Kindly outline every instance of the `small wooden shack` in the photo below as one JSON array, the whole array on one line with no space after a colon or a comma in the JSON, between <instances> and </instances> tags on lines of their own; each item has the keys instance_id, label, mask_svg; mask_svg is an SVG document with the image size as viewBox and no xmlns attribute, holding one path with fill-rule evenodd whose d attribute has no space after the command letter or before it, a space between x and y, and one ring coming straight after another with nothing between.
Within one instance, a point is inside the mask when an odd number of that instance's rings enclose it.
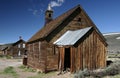
<instances>
[{"instance_id":1,"label":"small wooden shack","mask_svg":"<svg viewBox=\"0 0 120 78\"><path fill-rule=\"evenodd\" d=\"M2 45L5 46L3 50L3 54L6 55L12 56L14 58L22 57L25 53L26 49L26 42L20 37L21 38L17 41L13 43L7 44Z\"/></svg>"},{"instance_id":2,"label":"small wooden shack","mask_svg":"<svg viewBox=\"0 0 120 78\"><path fill-rule=\"evenodd\" d=\"M27 44L28 56L28 60L27 65L36 69L38 69L43 72L45 72L55 70L67 70L65 69L69 68L71 72L74 72L81 69L87 68L91 70L99 68L102 68L106 66L106 52L107 44L103 36L96 26L89 17L80 5L78 5L73 8L69 10L61 15L54 19L52 18L53 14L53 11L50 6L48 8L45 14L45 22L46 20L45 26L41 29L34 35L28 40Z\"/></svg>"}]
</instances>

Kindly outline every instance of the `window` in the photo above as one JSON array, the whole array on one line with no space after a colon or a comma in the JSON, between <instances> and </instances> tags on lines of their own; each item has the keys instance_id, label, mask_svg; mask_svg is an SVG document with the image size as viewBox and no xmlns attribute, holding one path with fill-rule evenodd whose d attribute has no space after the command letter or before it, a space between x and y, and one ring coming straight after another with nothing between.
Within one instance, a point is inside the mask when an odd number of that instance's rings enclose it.
<instances>
[{"instance_id":1,"label":"window","mask_svg":"<svg viewBox=\"0 0 120 78\"><path fill-rule=\"evenodd\" d=\"M18 48L20 48L20 44L18 44Z\"/></svg>"},{"instance_id":2,"label":"window","mask_svg":"<svg viewBox=\"0 0 120 78\"><path fill-rule=\"evenodd\" d=\"M23 48L25 48L25 44L23 44Z\"/></svg>"},{"instance_id":3,"label":"window","mask_svg":"<svg viewBox=\"0 0 120 78\"><path fill-rule=\"evenodd\" d=\"M78 18L78 22L81 22L81 18Z\"/></svg>"},{"instance_id":4,"label":"window","mask_svg":"<svg viewBox=\"0 0 120 78\"><path fill-rule=\"evenodd\" d=\"M82 19L79 17L77 21L78 21L78 25L82 25Z\"/></svg>"}]
</instances>

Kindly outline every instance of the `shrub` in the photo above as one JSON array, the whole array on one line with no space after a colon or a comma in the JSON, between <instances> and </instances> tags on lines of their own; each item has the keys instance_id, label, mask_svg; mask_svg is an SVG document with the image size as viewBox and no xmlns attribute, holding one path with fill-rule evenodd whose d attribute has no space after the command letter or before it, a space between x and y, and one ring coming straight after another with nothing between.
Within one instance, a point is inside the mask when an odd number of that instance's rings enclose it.
<instances>
[{"instance_id":1,"label":"shrub","mask_svg":"<svg viewBox=\"0 0 120 78\"><path fill-rule=\"evenodd\" d=\"M90 77L90 76L94 78L103 78L105 76L111 76L115 75L120 74L120 62L116 62L114 63L113 63L109 66L104 69L99 69L91 71L90 71L86 69L83 71L81 71L81 70L76 73L75 72L74 78L84 78L88 76Z\"/></svg>"},{"instance_id":2,"label":"shrub","mask_svg":"<svg viewBox=\"0 0 120 78\"><path fill-rule=\"evenodd\" d=\"M104 69L103 69L98 72L95 71L90 74L91 76L101 78L105 76L111 76L116 75L120 73L120 62L116 62L114 63L113 63L109 66Z\"/></svg>"},{"instance_id":3,"label":"shrub","mask_svg":"<svg viewBox=\"0 0 120 78\"><path fill-rule=\"evenodd\" d=\"M90 71L86 69L85 68L82 72L81 70L75 73L74 78L85 78L85 76L90 76Z\"/></svg>"},{"instance_id":4,"label":"shrub","mask_svg":"<svg viewBox=\"0 0 120 78\"><path fill-rule=\"evenodd\" d=\"M9 59L13 58L9 55L6 55L7 60L8 59Z\"/></svg>"},{"instance_id":5,"label":"shrub","mask_svg":"<svg viewBox=\"0 0 120 78\"><path fill-rule=\"evenodd\" d=\"M84 78L83 72L81 71L77 72L74 76L74 78Z\"/></svg>"},{"instance_id":6,"label":"shrub","mask_svg":"<svg viewBox=\"0 0 120 78\"><path fill-rule=\"evenodd\" d=\"M101 78L105 76L106 75L106 71L105 73L103 69L97 69L100 71L96 71L96 70L90 72L90 76L92 76L94 78Z\"/></svg>"},{"instance_id":7,"label":"shrub","mask_svg":"<svg viewBox=\"0 0 120 78\"><path fill-rule=\"evenodd\" d=\"M17 68L24 69L27 67L23 65L22 65Z\"/></svg>"},{"instance_id":8,"label":"shrub","mask_svg":"<svg viewBox=\"0 0 120 78\"><path fill-rule=\"evenodd\" d=\"M0 58L3 58L4 56L5 55L0 55Z\"/></svg>"},{"instance_id":9,"label":"shrub","mask_svg":"<svg viewBox=\"0 0 120 78\"><path fill-rule=\"evenodd\" d=\"M32 72L36 72L36 70L32 68L26 68L25 71Z\"/></svg>"},{"instance_id":10,"label":"shrub","mask_svg":"<svg viewBox=\"0 0 120 78\"><path fill-rule=\"evenodd\" d=\"M105 69L106 73L106 75L115 75L120 73L120 62L117 62L113 63Z\"/></svg>"},{"instance_id":11,"label":"shrub","mask_svg":"<svg viewBox=\"0 0 120 78\"><path fill-rule=\"evenodd\" d=\"M32 68L22 65L17 68L23 69L24 72L36 72L36 70Z\"/></svg>"},{"instance_id":12,"label":"shrub","mask_svg":"<svg viewBox=\"0 0 120 78\"><path fill-rule=\"evenodd\" d=\"M18 76L18 75L14 69L14 68L10 66L6 68L5 68L2 73L3 74L5 74L8 75L6 74L11 75L15 77Z\"/></svg>"}]
</instances>

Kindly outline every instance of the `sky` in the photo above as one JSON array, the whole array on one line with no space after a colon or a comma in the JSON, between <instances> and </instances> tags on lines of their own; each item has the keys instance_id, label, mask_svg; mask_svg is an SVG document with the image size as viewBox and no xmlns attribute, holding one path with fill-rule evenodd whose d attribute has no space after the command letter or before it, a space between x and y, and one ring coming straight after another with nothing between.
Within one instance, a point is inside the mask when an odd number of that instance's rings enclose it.
<instances>
[{"instance_id":1,"label":"sky","mask_svg":"<svg viewBox=\"0 0 120 78\"><path fill-rule=\"evenodd\" d=\"M51 4L54 12L53 18L55 18L72 8L77 5L80 4L85 11L95 24L102 33L116 32L120 32L120 0L0 0L0 44L10 43L15 42L19 40L19 36L23 36L21 37L26 41L30 39L34 34L44 26L45 21L44 16L45 16L44 14L47 8L48 4Z\"/></svg>"}]
</instances>

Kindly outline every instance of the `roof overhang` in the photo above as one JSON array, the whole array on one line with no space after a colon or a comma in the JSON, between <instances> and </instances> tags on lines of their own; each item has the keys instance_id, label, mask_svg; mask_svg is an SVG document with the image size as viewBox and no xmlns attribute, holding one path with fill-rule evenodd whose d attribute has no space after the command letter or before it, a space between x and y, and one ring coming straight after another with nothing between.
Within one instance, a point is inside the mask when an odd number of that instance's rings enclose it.
<instances>
[{"instance_id":1,"label":"roof overhang","mask_svg":"<svg viewBox=\"0 0 120 78\"><path fill-rule=\"evenodd\" d=\"M70 30L69 30L58 39L52 44L54 44L58 46L71 46L75 45L75 43L79 40L87 33L93 28L91 27L87 27L82 29L72 31Z\"/></svg>"}]
</instances>

